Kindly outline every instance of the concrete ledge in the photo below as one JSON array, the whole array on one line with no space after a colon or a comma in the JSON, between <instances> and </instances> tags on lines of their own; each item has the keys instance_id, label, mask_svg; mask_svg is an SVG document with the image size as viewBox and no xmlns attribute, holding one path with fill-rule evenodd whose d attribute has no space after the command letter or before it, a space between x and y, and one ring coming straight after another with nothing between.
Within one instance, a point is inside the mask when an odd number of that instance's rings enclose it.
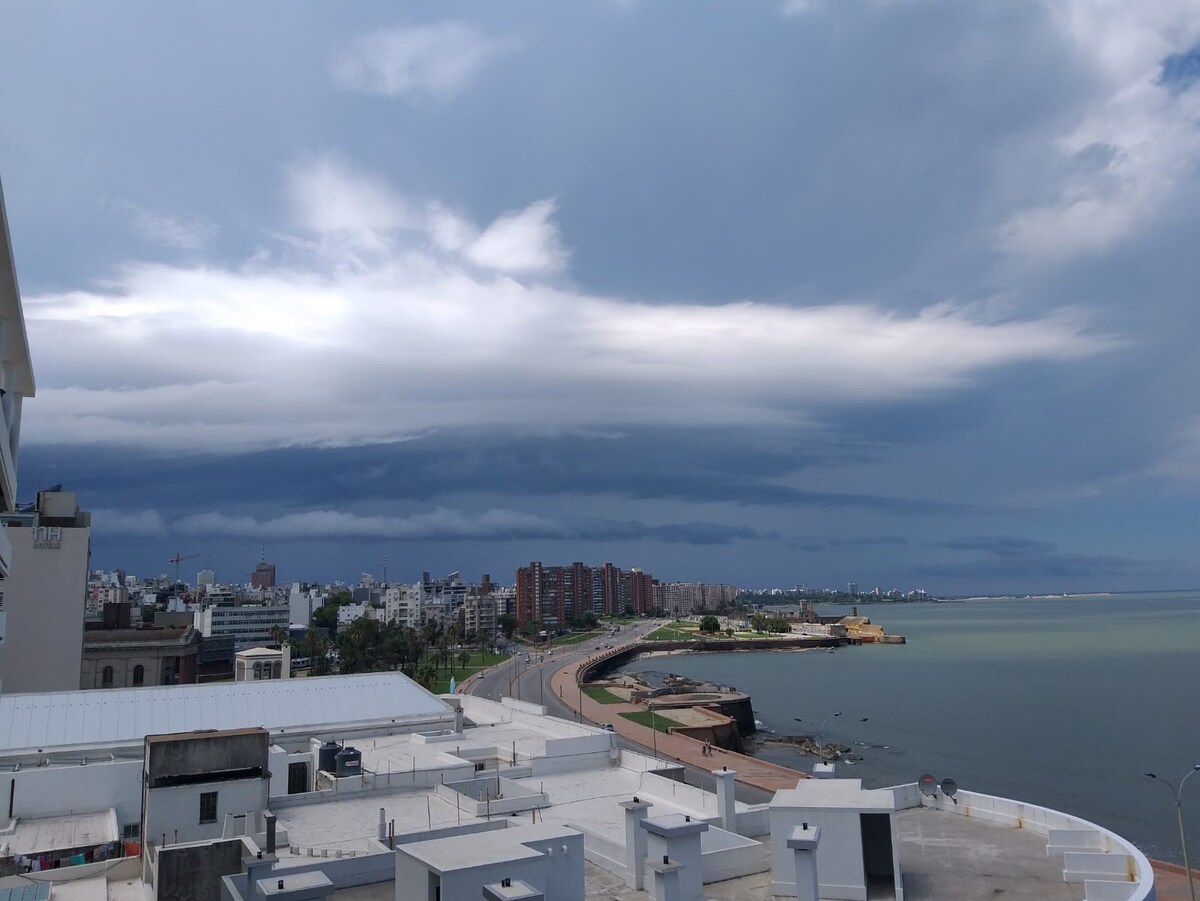
<instances>
[{"instance_id":1,"label":"concrete ledge","mask_svg":"<svg viewBox=\"0 0 1200 901\"><path fill-rule=\"evenodd\" d=\"M1107 845L1102 834L1093 830L1052 829L1048 830L1047 856L1061 855L1070 852L1102 852L1107 850Z\"/></svg>"},{"instance_id":2,"label":"concrete ledge","mask_svg":"<svg viewBox=\"0 0 1200 901\"><path fill-rule=\"evenodd\" d=\"M1064 882L1082 882L1088 879L1107 881L1127 881L1131 883L1136 880L1136 870L1132 858L1124 854L1097 852L1065 852L1064 857Z\"/></svg>"},{"instance_id":3,"label":"concrete ledge","mask_svg":"<svg viewBox=\"0 0 1200 901\"><path fill-rule=\"evenodd\" d=\"M1129 901L1135 887L1134 883L1102 880L1084 880L1084 901Z\"/></svg>"}]
</instances>

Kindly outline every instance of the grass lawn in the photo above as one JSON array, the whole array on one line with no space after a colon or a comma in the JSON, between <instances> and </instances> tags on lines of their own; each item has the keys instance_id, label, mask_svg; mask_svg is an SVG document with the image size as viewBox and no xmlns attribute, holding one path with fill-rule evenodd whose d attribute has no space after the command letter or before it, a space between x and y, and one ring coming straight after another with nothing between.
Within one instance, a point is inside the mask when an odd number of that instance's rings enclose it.
<instances>
[{"instance_id":1,"label":"grass lawn","mask_svg":"<svg viewBox=\"0 0 1200 901\"><path fill-rule=\"evenodd\" d=\"M658 731L666 733L672 727L678 727L684 725L661 714L648 711L622 712L621 716L643 726L656 729Z\"/></svg>"},{"instance_id":2,"label":"grass lawn","mask_svg":"<svg viewBox=\"0 0 1200 901\"><path fill-rule=\"evenodd\" d=\"M692 640L699 637L697 631L680 629L675 627L668 626L658 628L645 636L645 640L651 641L684 640Z\"/></svg>"},{"instance_id":3,"label":"grass lawn","mask_svg":"<svg viewBox=\"0 0 1200 901\"><path fill-rule=\"evenodd\" d=\"M598 630L587 632L571 632L553 639L552 644L557 645L568 645L580 643L599 636L604 633Z\"/></svg>"},{"instance_id":4,"label":"grass lawn","mask_svg":"<svg viewBox=\"0 0 1200 901\"><path fill-rule=\"evenodd\" d=\"M590 698L600 703L604 704L627 703L625 699L613 693L603 686L593 685L584 685L582 691Z\"/></svg>"},{"instance_id":5,"label":"grass lawn","mask_svg":"<svg viewBox=\"0 0 1200 901\"><path fill-rule=\"evenodd\" d=\"M430 689L434 694L448 693L451 675L459 685L469 676L484 669L509 659L509 655L475 651L471 653L470 658L465 668L455 661L455 671L451 673L443 667L438 678Z\"/></svg>"}]
</instances>

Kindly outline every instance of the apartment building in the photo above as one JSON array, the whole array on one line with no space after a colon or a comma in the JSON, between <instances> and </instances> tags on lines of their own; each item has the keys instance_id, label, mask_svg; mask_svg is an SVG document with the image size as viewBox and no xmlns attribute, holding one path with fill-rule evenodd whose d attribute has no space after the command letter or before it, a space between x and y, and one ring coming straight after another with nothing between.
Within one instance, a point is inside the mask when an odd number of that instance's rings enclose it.
<instances>
[{"instance_id":1,"label":"apartment building","mask_svg":"<svg viewBox=\"0 0 1200 901\"><path fill-rule=\"evenodd\" d=\"M591 612L597 615L619 615L626 612L643 614L654 608L654 580L650 573L635 569L624 571L608 562L594 568L578 562L565 566L545 566L537 560L516 571L516 614L521 631L554 631L567 628L570 622L585 612Z\"/></svg>"},{"instance_id":2,"label":"apartment building","mask_svg":"<svg viewBox=\"0 0 1200 901\"><path fill-rule=\"evenodd\" d=\"M4 604L8 619L9 639L0 653L0 678L6 691L36 692L78 689L82 654L90 540L90 513L79 510L75 493L55 489L38 492L36 502L18 511L0 515L4 542L8 547L12 569L4 585Z\"/></svg>"},{"instance_id":3,"label":"apartment building","mask_svg":"<svg viewBox=\"0 0 1200 901\"><path fill-rule=\"evenodd\" d=\"M290 589L288 603L290 614L290 623L295 626L308 628L311 624L312 613L325 603L326 595L319 587L306 585L299 583L293 583Z\"/></svg>"},{"instance_id":4,"label":"apartment building","mask_svg":"<svg viewBox=\"0 0 1200 901\"><path fill-rule=\"evenodd\" d=\"M194 627L206 639L213 637L233 637L236 650L271 644L275 641L271 631L277 628L287 632L290 619L290 608L286 605L270 605L260 606L245 605L241 606L208 606L196 611L194 615Z\"/></svg>"},{"instance_id":5,"label":"apartment building","mask_svg":"<svg viewBox=\"0 0 1200 901\"><path fill-rule=\"evenodd\" d=\"M655 597L654 606L674 616L685 616L715 610L724 605L729 605L735 602L738 590L736 586L725 584L714 584L673 582L671 583L656 583L654 587Z\"/></svg>"},{"instance_id":6,"label":"apartment building","mask_svg":"<svg viewBox=\"0 0 1200 901\"><path fill-rule=\"evenodd\" d=\"M23 399L36 393L23 312L10 239L2 186L0 186L0 515L16 510L18 453ZM13 564L13 551L6 529L0 529L0 663L6 655L4 645L7 629L9 579Z\"/></svg>"},{"instance_id":7,"label":"apartment building","mask_svg":"<svg viewBox=\"0 0 1200 901\"><path fill-rule=\"evenodd\" d=\"M263 590L274 588L276 583L276 569L275 564L266 562L259 562L251 576L251 586L256 589Z\"/></svg>"},{"instance_id":8,"label":"apartment building","mask_svg":"<svg viewBox=\"0 0 1200 901\"><path fill-rule=\"evenodd\" d=\"M384 616L386 622L410 628L419 628L422 619L421 612L421 592L419 584L400 584L387 587L383 592Z\"/></svg>"},{"instance_id":9,"label":"apartment building","mask_svg":"<svg viewBox=\"0 0 1200 901\"><path fill-rule=\"evenodd\" d=\"M463 623L465 632L494 641L498 627L498 618L504 611L498 611L498 599L490 594L473 594L467 596L463 608Z\"/></svg>"}]
</instances>

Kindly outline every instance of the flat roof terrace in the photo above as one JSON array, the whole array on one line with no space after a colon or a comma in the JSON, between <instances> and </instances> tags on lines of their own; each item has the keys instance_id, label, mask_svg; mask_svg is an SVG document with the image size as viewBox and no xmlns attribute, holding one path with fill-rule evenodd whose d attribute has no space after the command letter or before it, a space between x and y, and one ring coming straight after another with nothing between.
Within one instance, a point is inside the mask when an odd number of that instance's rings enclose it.
<instances>
[{"instance_id":1,"label":"flat roof terrace","mask_svg":"<svg viewBox=\"0 0 1200 901\"><path fill-rule=\"evenodd\" d=\"M906 901L971 901L996 898L1035 899L1042 901L1082 901L1084 885L1063 883L1063 859L1046 855L1047 838L1031 830L1014 828L930 808L918 807L896 812L900 844L899 850Z\"/></svg>"},{"instance_id":2,"label":"flat roof terrace","mask_svg":"<svg viewBox=\"0 0 1200 901\"><path fill-rule=\"evenodd\" d=\"M1016 829L929 808L914 808L897 812L905 901L994 901L998 898L1025 899L1040 901L1082 901L1083 885L1063 883L1061 859L1046 856L1046 838L1028 830ZM770 875L765 873L704 885L704 897L713 901L772 901ZM589 864L585 866L586 898L608 901L649 901L647 892L628 889L622 878ZM382 885L358 887L336 892L338 901L364 901L394 897L394 886L384 890ZM890 890L872 890L871 901L894 898Z\"/></svg>"}]
</instances>

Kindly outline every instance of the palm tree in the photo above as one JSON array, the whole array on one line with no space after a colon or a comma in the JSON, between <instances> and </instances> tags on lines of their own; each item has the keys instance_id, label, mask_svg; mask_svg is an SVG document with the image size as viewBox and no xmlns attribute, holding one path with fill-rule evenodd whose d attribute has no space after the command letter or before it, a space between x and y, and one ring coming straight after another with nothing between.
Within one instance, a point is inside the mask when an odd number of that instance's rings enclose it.
<instances>
[{"instance_id":1,"label":"palm tree","mask_svg":"<svg viewBox=\"0 0 1200 901\"><path fill-rule=\"evenodd\" d=\"M431 689L438 678L438 673L435 667L427 663L419 667L416 673L416 681L427 689Z\"/></svg>"}]
</instances>

